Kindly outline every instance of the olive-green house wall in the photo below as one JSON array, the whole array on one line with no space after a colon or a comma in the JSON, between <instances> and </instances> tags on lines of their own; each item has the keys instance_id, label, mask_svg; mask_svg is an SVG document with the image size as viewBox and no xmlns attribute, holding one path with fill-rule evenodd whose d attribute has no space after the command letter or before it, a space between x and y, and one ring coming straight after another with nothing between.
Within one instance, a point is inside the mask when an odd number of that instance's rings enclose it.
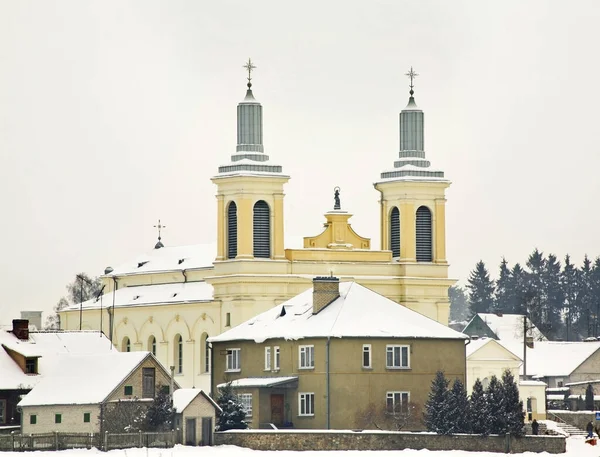
<instances>
[{"instance_id":1,"label":"olive-green house wall","mask_svg":"<svg viewBox=\"0 0 600 457\"><path fill-rule=\"evenodd\" d=\"M331 338L329 350L330 358L330 429L358 428L360 414L371 406L383 411L386 406L386 393L390 391L410 392L410 402L419 406L425 405L432 381L437 370L443 370L450 380L457 378L465 383L466 363L464 340L371 338ZM285 420L293 422L294 428L319 429L327 428L326 352L327 338L316 338L293 341L271 340L258 344L251 341L213 342L214 370L212 391L216 393L218 384L242 378L265 377L298 376L297 388L294 382L291 388L236 388L237 393L253 393L253 410L251 425L254 429L270 421L270 395L280 393L285 395ZM410 346L410 369L386 369L386 344ZM315 413L313 417L299 416L298 393L315 393ZM299 349L300 345L314 345L314 369L299 369ZM280 370L265 370L265 347L280 347ZM236 372L226 372L226 350L239 347L241 371ZM365 344L371 344L372 369L362 368L362 351Z\"/></svg>"}]
</instances>

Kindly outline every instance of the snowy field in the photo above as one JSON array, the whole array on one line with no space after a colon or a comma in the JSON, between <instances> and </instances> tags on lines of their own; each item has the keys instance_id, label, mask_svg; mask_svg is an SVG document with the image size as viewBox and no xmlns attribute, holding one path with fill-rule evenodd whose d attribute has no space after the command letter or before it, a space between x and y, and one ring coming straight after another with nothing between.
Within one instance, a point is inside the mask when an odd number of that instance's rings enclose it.
<instances>
[{"instance_id":1,"label":"snowy field","mask_svg":"<svg viewBox=\"0 0 600 457\"><path fill-rule=\"evenodd\" d=\"M172 449L138 449L116 450L106 453L96 450L72 450L53 452L47 452L39 451L31 453L3 452L0 457L24 457L28 456L43 457L239 457L343 457L366 457L370 456L383 457L393 456L404 457L498 457L507 455L503 453L453 451L404 450L400 451L257 451L233 446L197 447L176 446ZM528 453L520 454L524 457L544 456L585 457L600 457L600 446L591 446L585 443L583 437L569 437L567 441L567 450L566 454Z\"/></svg>"}]
</instances>

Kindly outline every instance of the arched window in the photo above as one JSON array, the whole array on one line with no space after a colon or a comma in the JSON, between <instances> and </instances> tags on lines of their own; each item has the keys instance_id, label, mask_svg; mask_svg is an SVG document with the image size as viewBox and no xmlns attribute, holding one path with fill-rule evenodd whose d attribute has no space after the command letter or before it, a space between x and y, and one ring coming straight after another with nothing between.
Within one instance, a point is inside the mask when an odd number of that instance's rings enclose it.
<instances>
[{"instance_id":1,"label":"arched window","mask_svg":"<svg viewBox=\"0 0 600 457\"><path fill-rule=\"evenodd\" d=\"M390 219L389 223L390 229L390 239L389 241L390 245L389 247L392 252L393 257L400 257L400 216L398 208L394 207L390 213Z\"/></svg>"},{"instance_id":2,"label":"arched window","mask_svg":"<svg viewBox=\"0 0 600 457\"><path fill-rule=\"evenodd\" d=\"M175 356L176 372L180 375L183 371L183 341L181 335L175 335Z\"/></svg>"},{"instance_id":3,"label":"arched window","mask_svg":"<svg viewBox=\"0 0 600 457\"><path fill-rule=\"evenodd\" d=\"M430 210L426 206L422 206L417 209L416 216L416 258L417 262L432 262L432 219Z\"/></svg>"},{"instance_id":4,"label":"arched window","mask_svg":"<svg viewBox=\"0 0 600 457\"><path fill-rule=\"evenodd\" d=\"M201 352L202 356L201 365L203 373L210 373L210 349L209 344L207 340L209 336L207 333L203 333L201 337Z\"/></svg>"},{"instance_id":5,"label":"arched window","mask_svg":"<svg viewBox=\"0 0 600 457\"><path fill-rule=\"evenodd\" d=\"M153 335L149 337L148 344L148 351L150 351L155 357L156 355L156 339Z\"/></svg>"},{"instance_id":6,"label":"arched window","mask_svg":"<svg viewBox=\"0 0 600 457\"><path fill-rule=\"evenodd\" d=\"M131 352L130 338L126 337L123 339L122 348L122 352Z\"/></svg>"},{"instance_id":7,"label":"arched window","mask_svg":"<svg viewBox=\"0 0 600 457\"><path fill-rule=\"evenodd\" d=\"M265 201L261 200L254 205L253 216L253 252L255 258L270 258L271 251L270 250L270 210L268 205Z\"/></svg>"},{"instance_id":8,"label":"arched window","mask_svg":"<svg viewBox=\"0 0 600 457\"><path fill-rule=\"evenodd\" d=\"M228 207L227 214L227 258L232 259L237 258L237 207L234 201L231 201Z\"/></svg>"}]
</instances>

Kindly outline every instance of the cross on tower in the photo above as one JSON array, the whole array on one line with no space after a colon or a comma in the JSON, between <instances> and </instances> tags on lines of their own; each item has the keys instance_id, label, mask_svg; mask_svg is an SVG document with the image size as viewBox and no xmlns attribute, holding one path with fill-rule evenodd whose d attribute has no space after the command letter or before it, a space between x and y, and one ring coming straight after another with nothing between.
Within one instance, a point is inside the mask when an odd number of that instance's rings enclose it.
<instances>
[{"instance_id":1,"label":"cross on tower","mask_svg":"<svg viewBox=\"0 0 600 457\"><path fill-rule=\"evenodd\" d=\"M412 65L408 73L404 74L410 78L410 95L412 96L414 93L413 89L414 85L413 82L415 77L419 76L413 69Z\"/></svg>"},{"instance_id":2,"label":"cross on tower","mask_svg":"<svg viewBox=\"0 0 600 457\"><path fill-rule=\"evenodd\" d=\"M249 58L247 64L246 62L243 66L248 72L248 78L247 76L248 83L248 87L250 88L252 84L251 83L251 78L252 80L251 74L254 69L257 68L252 62L250 58Z\"/></svg>"},{"instance_id":3,"label":"cross on tower","mask_svg":"<svg viewBox=\"0 0 600 457\"><path fill-rule=\"evenodd\" d=\"M158 239L160 242L161 238L161 230L167 226L163 225L162 225L160 220L159 218L157 226L156 224L155 226L154 224L154 228L157 228L158 232Z\"/></svg>"}]
</instances>

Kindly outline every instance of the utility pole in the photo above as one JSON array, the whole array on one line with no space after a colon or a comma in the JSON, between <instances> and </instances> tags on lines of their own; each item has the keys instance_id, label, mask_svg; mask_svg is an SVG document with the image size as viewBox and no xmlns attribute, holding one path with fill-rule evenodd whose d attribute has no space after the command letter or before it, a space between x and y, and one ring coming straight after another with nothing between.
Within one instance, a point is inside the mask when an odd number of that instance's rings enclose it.
<instances>
[{"instance_id":1,"label":"utility pole","mask_svg":"<svg viewBox=\"0 0 600 457\"><path fill-rule=\"evenodd\" d=\"M526 311L523 316L523 380L526 380L527 373L526 368L526 363L527 355L526 357L527 345L527 316Z\"/></svg>"}]
</instances>

